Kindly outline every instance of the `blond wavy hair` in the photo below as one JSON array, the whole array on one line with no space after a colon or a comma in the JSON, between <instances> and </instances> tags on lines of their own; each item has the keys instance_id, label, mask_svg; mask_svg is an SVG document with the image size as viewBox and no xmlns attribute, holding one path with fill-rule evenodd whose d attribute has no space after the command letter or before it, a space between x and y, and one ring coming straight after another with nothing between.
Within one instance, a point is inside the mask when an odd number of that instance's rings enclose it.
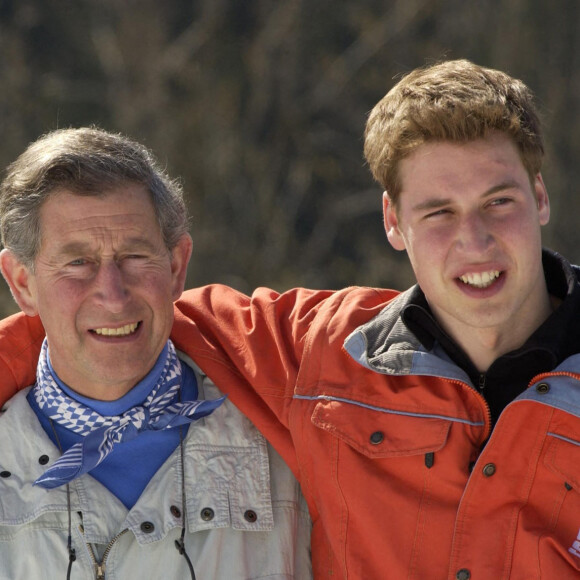
<instances>
[{"instance_id":1,"label":"blond wavy hair","mask_svg":"<svg viewBox=\"0 0 580 580\"><path fill-rule=\"evenodd\" d=\"M531 90L522 82L500 71L482 67L467 60L452 60L414 70L402 78L373 108L366 123L364 153L374 178L379 182L396 207L401 188L398 172L398 164L424 143L436 141L466 142L484 137L493 131L499 131L512 139L518 150L523 164L532 181L540 170L544 154L544 149L540 119Z\"/></svg>"}]
</instances>

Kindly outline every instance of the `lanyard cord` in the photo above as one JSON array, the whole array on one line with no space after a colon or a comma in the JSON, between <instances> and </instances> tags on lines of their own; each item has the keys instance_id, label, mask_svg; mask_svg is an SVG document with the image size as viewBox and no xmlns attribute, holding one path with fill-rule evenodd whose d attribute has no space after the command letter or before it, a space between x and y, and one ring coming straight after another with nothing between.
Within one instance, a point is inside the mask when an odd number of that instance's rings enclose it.
<instances>
[{"instance_id":1,"label":"lanyard cord","mask_svg":"<svg viewBox=\"0 0 580 580\"><path fill-rule=\"evenodd\" d=\"M76 558L76 552L74 548L72 548L72 526L71 503L70 483L66 483L68 523L68 530L67 547L69 555L69 562L67 570L67 580L71 578L72 565ZM53 420L49 417L50 424L61 455L63 454L62 446L54 425Z\"/></svg>"},{"instance_id":2,"label":"lanyard cord","mask_svg":"<svg viewBox=\"0 0 580 580\"><path fill-rule=\"evenodd\" d=\"M182 426L179 426L179 432L180 442L179 446L180 450L181 476L182 514L182 527L180 539L175 540L175 545L180 555L184 556L186 562L191 576L191 580L196 580L195 572L191 561L185 549L185 523L187 520L184 464L184 444ZM69 562L67 572L66 580L71 580L72 563L76 560L76 552L72 545L72 522L70 484L66 484L67 501L68 523L68 530L67 547L69 554ZM61 454L63 453L62 446L54 425L53 420L49 418L50 424L58 447Z\"/></svg>"},{"instance_id":3,"label":"lanyard cord","mask_svg":"<svg viewBox=\"0 0 580 580\"><path fill-rule=\"evenodd\" d=\"M179 426L180 446L181 479L182 511L182 527L180 539L175 541L175 545L180 555L183 555L188 566L191 577L191 580L196 580L195 572L191 561L185 549L185 529L187 518L186 498L185 487L184 455L183 426ZM180 399L181 397L181 389L180 391Z\"/></svg>"}]
</instances>

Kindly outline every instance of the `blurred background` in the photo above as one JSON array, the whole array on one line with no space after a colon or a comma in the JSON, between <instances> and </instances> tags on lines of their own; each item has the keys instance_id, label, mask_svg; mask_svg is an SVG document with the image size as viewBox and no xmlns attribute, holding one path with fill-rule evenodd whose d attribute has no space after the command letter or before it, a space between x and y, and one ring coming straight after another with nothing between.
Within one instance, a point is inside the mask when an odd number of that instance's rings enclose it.
<instances>
[{"instance_id":1,"label":"blurred background","mask_svg":"<svg viewBox=\"0 0 580 580\"><path fill-rule=\"evenodd\" d=\"M221 281L247 292L262 284L282 290L292 286L335 288L353 284L404 288L414 282L404 255L391 250L383 231L380 188L373 182L362 155L362 135L367 113L402 74L416 67L445 58L466 58L523 79L535 92L545 120L548 155L543 173L552 201L552 222L545 230L545 244L580 262L580 200L578 195L580 148L580 1L571 0L321 0L0 0L0 168L4 168L40 135L52 129L93 124L130 135L150 147L172 175L182 178L191 214L194 252L187 286ZM0 316L17 311L3 280L0 289Z\"/></svg>"}]
</instances>

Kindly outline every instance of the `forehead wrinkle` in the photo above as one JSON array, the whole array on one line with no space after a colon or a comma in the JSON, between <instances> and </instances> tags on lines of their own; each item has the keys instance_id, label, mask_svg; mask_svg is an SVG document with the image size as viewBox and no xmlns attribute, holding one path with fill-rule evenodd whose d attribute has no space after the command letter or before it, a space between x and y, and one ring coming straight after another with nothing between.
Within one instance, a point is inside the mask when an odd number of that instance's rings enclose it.
<instances>
[{"instance_id":1,"label":"forehead wrinkle","mask_svg":"<svg viewBox=\"0 0 580 580\"><path fill-rule=\"evenodd\" d=\"M64 256L85 254L90 255L96 252L116 253L122 251L155 251L160 249L141 229L130 224L120 224L114 228L108 225L87 224L85 228L73 227L64 234L60 241L56 243L57 254Z\"/></svg>"},{"instance_id":2,"label":"forehead wrinkle","mask_svg":"<svg viewBox=\"0 0 580 580\"><path fill-rule=\"evenodd\" d=\"M94 236L89 240L84 239L76 240L72 240L64 244L62 248L63 252L71 253L95 250L95 246L111 246L114 251L131 250L133 251L142 249L152 251L157 250L159 246L149 238L139 234L131 236L124 235L127 231L114 231L106 230L98 232L98 235Z\"/></svg>"}]
</instances>

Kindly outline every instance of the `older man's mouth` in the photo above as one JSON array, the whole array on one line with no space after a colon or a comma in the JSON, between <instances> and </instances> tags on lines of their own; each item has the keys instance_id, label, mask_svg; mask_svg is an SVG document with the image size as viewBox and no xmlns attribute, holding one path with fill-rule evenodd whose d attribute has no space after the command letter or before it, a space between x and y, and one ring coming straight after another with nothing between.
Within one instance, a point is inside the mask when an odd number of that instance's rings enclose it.
<instances>
[{"instance_id":1,"label":"older man's mouth","mask_svg":"<svg viewBox=\"0 0 580 580\"><path fill-rule=\"evenodd\" d=\"M125 325L120 327L114 328L105 327L92 329L91 332L102 336L121 337L128 336L132 334L136 331L140 324L140 322Z\"/></svg>"}]
</instances>

